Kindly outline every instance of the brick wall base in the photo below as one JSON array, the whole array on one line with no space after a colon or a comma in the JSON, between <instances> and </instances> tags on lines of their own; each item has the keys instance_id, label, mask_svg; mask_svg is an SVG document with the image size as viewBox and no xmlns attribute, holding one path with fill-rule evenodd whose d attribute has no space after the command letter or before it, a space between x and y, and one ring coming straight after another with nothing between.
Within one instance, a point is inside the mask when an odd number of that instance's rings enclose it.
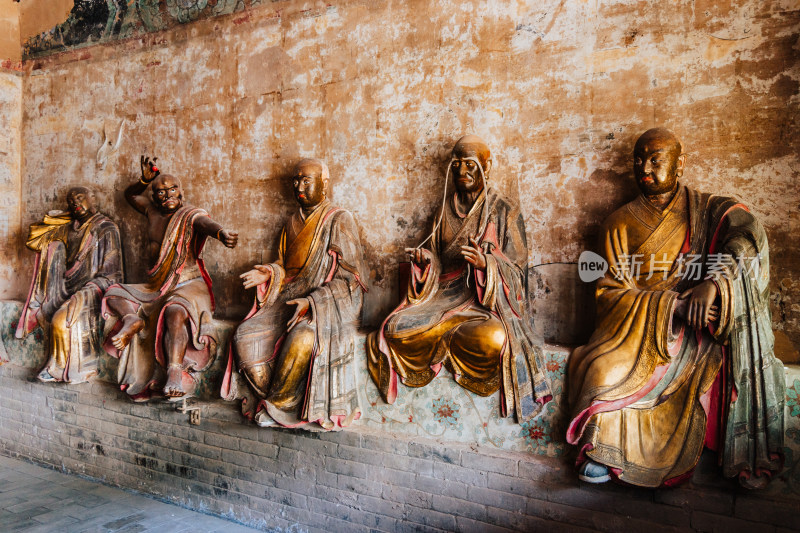
<instances>
[{"instance_id":1,"label":"brick wall base","mask_svg":"<svg viewBox=\"0 0 800 533\"><path fill-rule=\"evenodd\" d=\"M544 531L687 531L782 531L798 526L797 499L785 499L783 494L746 493L718 475L713 454L704 459L690 486L671 490L642 490L611 485L595 487L578 482L572 470L570 458L557 459L516 452L488 452L481 448L371 432L365 428L335 433L260 428L244 423L235 406L217 403L203 405L199 425L190 425L188 413L177 411L174 403L134 404L113 386L102 382L78 385L50 385L32 381L30 369L8 364L0 368L0 453L27 459L124 488L136 490L190 508L224 516L268 531L482 531L501 530Z\"/></svg>"}]
</instances>

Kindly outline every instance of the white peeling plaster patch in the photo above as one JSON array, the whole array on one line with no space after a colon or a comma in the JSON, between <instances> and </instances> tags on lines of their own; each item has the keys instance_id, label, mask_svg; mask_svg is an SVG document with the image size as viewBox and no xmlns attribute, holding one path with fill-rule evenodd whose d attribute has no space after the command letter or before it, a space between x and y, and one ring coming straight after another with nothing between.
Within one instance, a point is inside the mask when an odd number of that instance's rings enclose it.
<instances>
[{"instance_id":1,"label":"white peeling plaster patch","mask_svg":"<svg viewBox=\"0 0 800 533\"><path fill-rule=\"evenodd\" d=\"M731 168L730 161L723 159L711 159L703 162L702 166L687 168L687 184L702 191L711 191L716 194L735 197L744 202L756 215L766 227L780 227L787 223L786 213L794 212L797 208L796 194L762 194L766 190L797 192L797 177L800 173L800 159L795 155L772 159L741 171Z\"/></svg>"}]
</instances>

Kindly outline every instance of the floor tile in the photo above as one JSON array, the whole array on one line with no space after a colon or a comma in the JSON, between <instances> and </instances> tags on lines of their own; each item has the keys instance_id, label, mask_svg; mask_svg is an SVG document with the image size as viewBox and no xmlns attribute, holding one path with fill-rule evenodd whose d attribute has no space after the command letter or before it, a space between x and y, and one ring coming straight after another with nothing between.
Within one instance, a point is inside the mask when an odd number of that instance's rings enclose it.
<instances>
[{"instance_id":1,"label":"floor tile","mask_svg":"<svg viewBox=\"0 0 800 533\"><path fill-rule=\"evenodd\" d=\"M43 533L162 533L183 531L201 533L221 532L230 533L241 533L257 531L224 519L193 511L138 494L111 487L83 478L66 474L23 461L0 456L0 530L4 532Z\"/></svg>"}]
</instances>

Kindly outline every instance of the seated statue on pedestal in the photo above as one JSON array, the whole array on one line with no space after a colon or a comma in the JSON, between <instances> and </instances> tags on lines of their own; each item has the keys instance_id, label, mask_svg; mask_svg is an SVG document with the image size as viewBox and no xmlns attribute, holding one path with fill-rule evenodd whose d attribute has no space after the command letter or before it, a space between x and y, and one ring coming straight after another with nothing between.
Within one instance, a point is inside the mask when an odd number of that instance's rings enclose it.
<instances>
[{"instance_id":1,"label":"seated statue on pedestal","mask_svg":"<svg viewBox=\"0 0 800 533\"><path fill-rule=\"evenodd\" d=\"M542 371L542 349L532 330L528 309L527 282L528 251L524 222L517 204L487 185L492 161L488 146L479 138L468 134L457 142L448 165L442 210L431 235L429 248L407 249L412 260L410 281L404 301L387 317L379 331L370 334L367 341L368 369L386 403L394 403L397 395L397 375L406 386L421 387L430 383L444 365L454 376L456 382L469 391L485 397L501 390L501 415L508 416L514 411L520 423L532 418L551 397L550 387ZM455 191L448 196L448 184L451 174Z\"/></svg>"},{"instance_id":2,"label":"seated statue on pedestal","mask_svg":"<svg viewBox=\"0 0 800 533\"><path fill-rule=\"evenodd\" d=\"M736 199L698 192L677 182L684 172L682 145L671 132L657 127L642 134L634 148L634 173L641 195L615 212L603 224L599 244L609 268L596 287L598 325L588 344L576 349L570 357L567 376L572 414L566 440L579 447L579 478L596 484L613 478L642 487L671 486L689 479L705 446L717 451L724 476L738 478L743 487L762 488L782 466L784 395L785 382L782 364L774 357L769 302L769 254L766 233L756 218Z\"/></svg>"},{"instance_id":3,"label":"seated statue on pedestal","mask_svg":"<svg viewBox=\"0 0 800 533\"><path fill-rule=\"evenodd\" d=\"M226 400L244 398L242 410L262 427L278 424L289 428L316 422L326 429L336 429L347 426L361 415L356 385L355 334L360 323L366 272L357 226L352 214L331 204L327 197L329 174L327 166L318 159L307 159L299 162L291 178L295 196L300 208L287 222L281 234L277 262L258 266L242 275L245 288L258 288L254 307L233 335L231 353L221 393ZM257 396L254 404L248 405L239 375ZM233 368L234 358L238 369L238 377Z\"/></svg>"},{"instance_id":4,"label":"seated statue on pedestal","mask_svg":"<svg viewBox=\"0 0 800 533\"><path fill-rule=\"evenodd\" d=\"M148 225L147 245L152 267L147 273L147 282L140 284L119 284L109 287L103 300L103 316L113 316L117 319L110 327L104 346L108 353L119 358L118 383L134 401L146 401L155 393L174 399L192 395L197 383L193 374L204 370L212 363L217 343L212 323L214 304L210 278L200 255L207 238L212 236L230 248L236 247L238 237L236 232L225 230L202 209L184 204L180 179L161 173L149 159L142 157L141 161L142 179L125 189L125 197L133 208L146 216ZM152 190L152 200L143 195L149 185Z\"/></svg>"},{"instance_id":5,"label":"seated statue on pedestal","mask_svg":"<svg viewBox=\"0 0 800 533\"><path fill-rule=\"evenodd\" d=\"M68 211L48 214L41 224L32 224L26 245L37 253L31 287L16 332L16 338L22 338L39 325L50 327L49 359L37 376L41 382L83 383L97 372L97 355L101 350L101 335L100 304L103 293L110 285L122 281L122 259L119 231L114 222L96 210L93 193L85 187L76 187L69 190L67 197Z\"/></svg>"}]
</instances>

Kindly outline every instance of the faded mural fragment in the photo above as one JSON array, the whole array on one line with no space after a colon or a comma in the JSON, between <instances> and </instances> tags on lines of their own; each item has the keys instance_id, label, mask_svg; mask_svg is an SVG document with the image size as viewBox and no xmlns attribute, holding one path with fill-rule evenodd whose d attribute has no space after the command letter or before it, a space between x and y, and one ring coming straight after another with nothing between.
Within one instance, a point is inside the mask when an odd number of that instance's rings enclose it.
<instances>
[{"instance_id":1,"label":"faded mural fragment","mask_svg":"<svg viewBox=\"0 0 800 533\"><path fill-rule=\"evenodd\" d=\"M140 36L146 33L163 30L178 24L184 24L200 19L233 13L262 3L262 0L75 0L75 4L67 20L48 31L29 39L23 46L23 58L41 57L49 54L89 45Z\"/></svg>"}]
</instances>

